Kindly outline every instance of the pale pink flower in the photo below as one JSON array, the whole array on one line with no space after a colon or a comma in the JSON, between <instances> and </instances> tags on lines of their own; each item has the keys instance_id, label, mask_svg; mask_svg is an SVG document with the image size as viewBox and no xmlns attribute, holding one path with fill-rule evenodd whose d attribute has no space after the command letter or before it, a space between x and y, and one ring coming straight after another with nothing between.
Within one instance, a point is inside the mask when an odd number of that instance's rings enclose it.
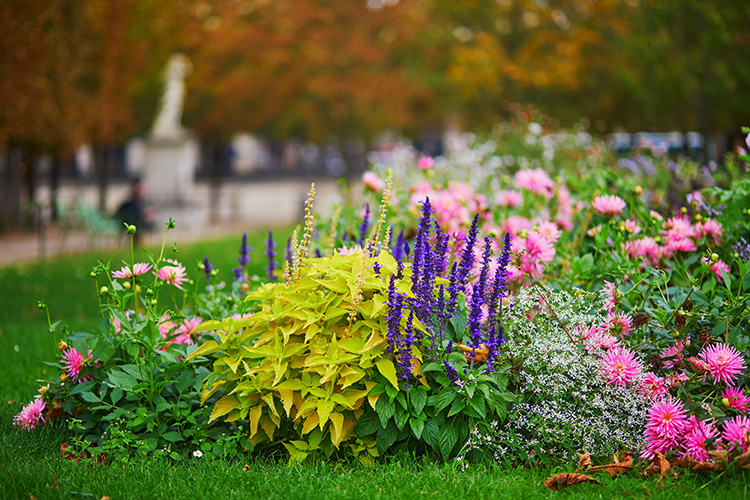
<instances>
[{"instance_id":1,"label":"pale pink flower","mask_svg":"<svg viewBox=\"0 0 750 500\"><path fill-rule=\"evenodd\" d=\"M562 234L562 231L560 231L555 223L549 221L545 221L537 224L534 230L543 237L553 243L557 241Z\"/></svg>"},{"instance_id":2,"label":"pale pink flower","mask_svg":"<svg viewBox=\"0 0 750 500\"><path fill-rule=\"evenodd\" d=\"M643 377L640 384L641 393L650 399L654 399L666 396L669 392L664 379L650 372L646 372Z\"/></svg>"},{"instance_id":3,"label":"pale pink flower","mask_svg":"<svg viewBox=\"0 0 750 500\"><path fill-rule=\"evenodd\" d=\"M688 238L692 238L695 234L695 230L688 218L684 216L678 216L668 219L663 225L664 230L662 232L668 241L677 241Z\"/></svg>"},{"instance_id":4,"label":"pale pink flower","mask_svg":"<svg viewBox=\"0 0 750 500\"><path fill-rule=\"evenodd\" d=\"M604 286L599 291L604 301L604 306L605 310L609 313L613 313L616 305L619 299L617 287L614 284L604 280Z\"/></svg>"},{"instance_id":5,"label":"pale pink flower","mask_svg":"<svg viewBox=\"0 0 750 500\"><path fill-rule=\"evenodd\" d=\"M90 360L91 352L89 349L88 356L85 356L72 347L63 352L63 359L61 363L64 367L67 377L77 383L85 381L87 377L79 378L81 369L85 367L87 361Z\"/></svg>"},{"instance_id":6,"label":"pale pink flower","mask_svg":"<svg viewBox=\"0 0 750 500\"><path fill-rule=\"evenodd\" d=\"M633 329L629 313L619 312L609 312L606 319L600 326L600 329L606 331L611 335L618 335L621 337L628 336Z\"/></svg>"},{"instance_id":7,"label":"pale pink flower","mask_svg":"<svg viewBox=\"0 0 750 500\"><path fill-rule=\"evenodd\" d=\"M374 173L371 171L366 171L362 176L362 181L365 186L370 189L376 193L382 192L385 187L385 182L381 179Z\"/></svg>"},{"instance_id":8,"label":"pale pink flower","mask_svg":"<svg viewBox=\"0 0 750 500\"><path fill-rule=\"evenodd\" d=\"M175 260L171 259L164 259L173 265L165 265L160 268L157 274L158 278L182 290L182 284L187 281L186 272L185 267Z\"/></svg>"},{"instance_id":9,"label":"pale pink flower","mask_svg":"<svg viewBox=\"0 0 750 500\"><path fill-rule=\"evenodd\" d=\"M739 446L743 454L749 451L750 445L750 418L740 415L738 415L731 419L724 422L723 427L722 440L729 445L729 452Z\"/></svg>"},{"instance_id":10,"label":"pale pink flower","mask_svg":"<svg viewBox=\"0 0 750 500\"><path fill-rule=\"evenodd\" d=\"M514 177L515 184L518 189L526 189L535 194L547 197L548 199L552 197L554 190L554 183L546 172L540 168L530 170L532 169L527 169L519 170Z\"/></svg>"},{"instance_id":11,"label":"pale pink flower","mask_svg":"<svg viewBox=\"0 0 750 500\"><path fill-rule=\"evenodd\" d=\"M743 388L733 387L730 386L725 388L722 394L722 398L728 400L728 407L742 412L747 412L748 408L748 398L745 394Z\"/></svg>"},{"instance_id":12,"label":"pale pink flower","mask_svg":"<svg viewBox=\"0 0 750 500\"><path fill-rule=\"evenodd\" d=\"M647 262L651 264L657 264L660 258L660 247L652 237L646 237L639 240L633 241L629 241L624 244L624 249L630 257L644 257Z\"/></svg>"},{"instance_id":13,"label":"pale pink flower","mask_svg":"<svg viewBox=\"0 0 750 500\"><path fill-rule=\"evenodd\" d=\"M685 382L689 381L689 377L683 372L677 372L667 377L667 382L670 387L677 387L685 383Z\"/></svg>"},{"instance_id":14,"label":"pale pink flower","mask_svg":"<svg viewBox=\"0 0 750 500\"><path fill-rule=\"evenodd\" d=\"M26 431L32 431L36 426L36 425L44 420L42 414L46 406L45 402L41 396L36 396L32 402L22 408L22 410L14 417L13 422L14 425Z\"/></svg>"},{"instance_id":15,"label":"pale pink flower","mask_svg":"<svg viewBox=\"0 0 750 500\"><path fill-rule=\"evenodd\" d=\"M708 441L718 436L718 432L713 421L706 420L698 421L695 416L691 416L689 423L690 429L686 429L686 434L684 440L685 453L698 461L708 461L710 458L706 450L707 442Z\"/></svg>"},{"instance_id":16,"label":"pale pink flower","mask_svg":"<svg viewBox=\"0 0 750 500\"><path fill-rule=\"evenodd\" d=\"M127 266L122 267L119 271L112 272L113 278L120 278L120 279L133 277L134 276L139 276L151 270L153 266L147 263L135 263L132 270Z\"/></svg>"},{"instance_id":17,"label":"pale pink flower","mask_svg":"<svg viewBox=\"0 0 750 500\"><path fill-rule=\"evenodd\" d=\"M358 247L354 247L350 248L343 246L336 249L336 253L340 256L346 256L354 254L357 251Z\"/></svg>"},{"instance_id":18,"label":"pale pink flower","mask_svg":"<svg viewBox=\"0 0 750 500\"><path fill-rule=\"evenodd\" d=\"M598 329L596 327L592 327L586 334L584 338L586 342L586 349L590 350L599 348L600 349L609 350L619 346L621 341L617 337L613 336L606 332Z\"/></svg>"},{"instance_id":19,"label":"pale pink flower","mask_svg":"<svg viewBox=\"0 0 750 500\"><path fill-rule=\"evenodd\" d=\"M679 239L668 239L666 247L671 252L694 252L697 248L692 239L686 238L681 238Z\"/></svg>"},{"instance_id":20,"label":"pale pink flower","mask_svg":"<svg viewBox=\"0 0 750 500\"><path fill-rule=\"evenodd\" d=\"M611 216L615 216L620 215L626 206L626 202L621 198L615 195L604 195L596 197L592 202L592 207L597 214L603 214Z\"/></svg>"},{"instance_id":21,"label":"pale pink flower","mask_svg":"<svg viewBox=\"0 0 750 500\"><path fill-rule=\"evenodd\" d=\"M184 320L176 330L172 333L174 326L174 322L167 322L171 324L171 328L160 329L161 337L170 343L179 344L194 344L194 341L191 335L194 329L204 321L199 316L194 318Z\"/></svg>"},{"instance_id":22,"label":"pale pink flower","mask_svg":"<svg viewBox=\"0 0 750 500\"><path fill-rule=\"evenodd\" d=\"M712 261L706 257L702 257L702 260L705 265L710 266L710 270L713 271L717 278L720 283L723 283L723 279L721 275L722 271L726 272L728 274L730 273L730 269L728 265L721 260L720 259L715 262Z\"/></svg>"},{"instance_id":23,"label":"pale pink flower","mask_svg":"<svg viewBox=\"0 0 750 500\"><path fill-rule=\"evenodd\" d=\"M634 235L640 233L643 229L634 221L629 219L622 222L621 227L627 232Z\"/></svg>"},{"instance_id":24,"label":"pale pink flower","mask_svg":"<svg viewBox=\"0 0 750 500\"><path fill-rule=\"evenodd\" d=\"M532 226L531 221L524 217L516 215L512 215L505 219L501 226L504 231L510 234L515 237L519 232L524 230L527 231L531 230Z\"/></svg>"},{"instance_id":25,"label":"pale pink flower","mask_svg":"<svg viewBox=\"0 0 750 500\"><path fill-rule=\"evenodd\" d=\"M710 218L706 218L703 222L696 225L696 234L700 237L712 238L714 244L719 244L723 233L723 228L721 223Z\"/></svg>"},{"instance_id":26,"label":"pale pink flower","mask_svg":"<svg viewBox=\"0 0 750 500\"><path fill-rule=\"evenodd\" d=\"M513 190L500 190L496 195L496 202L498 206L505 207L512 207L521 206L523 203L523 196L520 192Z\"/></svg>"},{"instance_id":27,"label":"pale pink flower","mask_svg":"<svg viewBox=\"0 0 750 500\"><path fill-rule=\"evenodd\" d=\"M651 218L657 221L663 221L663 219L662 215L655 211L654 210L650 210L650 214Z\"/></svg>"},{"instance_id":28,"label":"pale pink flower","mask_svg":"<svg viewBox=\"0 0 750 500\"><path fill-rule=\"evenodd\" d=\"M526 255L530 256L542 262L547 263L551 262L554 258L556 252L552 241L536 231L530 231L525 239Z\"/></svg>"},{"instance_id":29,"label":"pale pink flower","mask_svg":"<svg viewBox=\"0 0 750 500\"><path fill-rule=\"evenodd\" d=\"M714 383L720 381L732 386L737 376L744 368L744 361L742 355L732 346L725 344L715 344L707 347L700 353L699 357L709 365L711 374L714 378Z\"/></svg>"},{"instance_id":30,"label":"pale pink flower","mask_svg":"<svg viewBox=\"0 0 750 500\"><path fill-rule=\"evenodd\" d=\"M602 229L602 225L600 224L596 226L589 229L588 229L586 234L591 237L595 237L598 233L600 233Z\"/></svg>"},{"instance_id":31,"label":"pale pink flower","mask_svg":"<svg viewBox=\"0 0 750 500\"><path fill-rule=\"evenodd\" d=\"M607 351L601 361L601 365L604 376L608 384L625 387L638 377L641 372L641 365L634 352L629 349L620 347L616 347Z\"/></svg>"},{"instance_id":32,"label":"pale pink flower","mask_svg":"<svg viewBox=\"0 0 750 500\"><path fill-rule=\"evenodd\" d=\"M418 163L418 167L422 170L428 170L432 168L434 164L434 159L431 157L423 157L419 159Z\"/></svg>"}]
</instances>

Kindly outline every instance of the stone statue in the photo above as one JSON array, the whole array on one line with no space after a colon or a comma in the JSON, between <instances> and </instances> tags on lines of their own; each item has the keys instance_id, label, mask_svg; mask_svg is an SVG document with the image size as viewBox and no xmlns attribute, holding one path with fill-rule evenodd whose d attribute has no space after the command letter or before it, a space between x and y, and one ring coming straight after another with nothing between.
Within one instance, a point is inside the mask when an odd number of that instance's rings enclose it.
<instances>
[{"instance_id":1,"label":"stone statue","mask_svg":"<svg viewBox=\"0 0 750 500\"><path fill-rule=\"evenodd\" d=\"M165 69L164 75L165 85L158 114L152 129L152 137L157 138L179 138L183 135L184 131L180 123L182 115L184 97L186 89L185 80L192 70L192 64L185 54L177 53L171 56Z\"/></svg>"}]
</instances>

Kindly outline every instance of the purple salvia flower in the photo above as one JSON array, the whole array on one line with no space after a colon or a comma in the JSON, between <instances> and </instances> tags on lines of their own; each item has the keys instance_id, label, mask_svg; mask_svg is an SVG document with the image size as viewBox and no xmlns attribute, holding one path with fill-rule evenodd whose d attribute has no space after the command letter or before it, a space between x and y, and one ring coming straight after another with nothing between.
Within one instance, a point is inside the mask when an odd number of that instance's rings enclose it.
<instances>
[{"instance_id":1,"label":"purple salvia flower","mask_svg":"<svg viewBox=\"0 0 750 500\"><path fill-rule=\"evenodd\" d=\"M234 275L235 280L245 281L244 272L245 265L250 261L249 257L249 253L253 248L247 246L247 233L244 233L240 250L240 257L237 258L238 263L240 264L238 267L233 269Z\"/></svg>"},{"instance_id":2,"label":"purple salvia flower","mask_svg":"<svg viewBox=\"0 0 750 500\"><path fill-rule=\"evenodd\" d=\"M268 259L268 267L266 268L267 276L269 281L274 281L275 277L274 272L276 268L275 256L275 252L274 250L276 245L273 239L273 235L271 230L269 230L268 237L266 244L266 255Z\"/></svg>"},{"instance_id":3,"label":"purple salvia flower","mask_svg":"<svg viewBox=\"0 0 750 500\"><path fill-rule=\"evenodd\" d=\"M479 348L482 338L482 334L480 326L480 321L482 312L481 308L485 301L485 291L490 258L491 256L491 239L487 237L483 239L485 243L482 258L482 266L479 278L473 287L469 307L470 311L467 321L467 328L470 338L469 345L475 348Z\"/></svg>"},{"instance_id":4,"label":"purple salvia flower","mask_svg":"<svg viewBox=\"0 0 750 500\"><path fill-rule=\"evenodd\" d=\"M206 274L207 282L210 282L211 276L211 272L214 268L214 265L209 263L209 259L207 255L206 257L205 255L203 265L204 263L204 273Z\"/></svg>"},{"instance_id":5,"label":"purple salvia flower","mask_svg":"<svg viewBox=\"0 0 750 500\"><path fill-rule=\"evenodd\" d=\"M389 283L388 294L388 314L386 317L386 323L388 328L387 335L387 342L386 353L392 353L396 350L401 335L400 324L402 315L403 301L403 295L396 291L395 282L395 276L391 275Z\"/></svg>"},{"instance_id":6,"label":"purple salvia flower","mask_svg":"<svg viewBox=\"0 0 750 500\"><path fill-rule=\"evenodd\" d=\"M745 237L741 237L738 242L734 245L732 247L734 251L737 255L736 259L743 261L750 261L750 246L744 238Z\"/></svg>"},{"instance_id":7,"label":"purple salvia flower","mask_svg":"<svg viewBox=\"0 0 750 500\"><path fill-rule=\"evenodd\" d=\"M478 213L474 218L467 239L465 241L460 263L458 269L457 279L462 291L465 286L468 282L470 272L474 264L474 247L476 243L478 231Z\"/></svg>"},{"instance_id":8,"label":"purple salvia flower","mask_svg":"<svg viewBox=\"0 0 750 500\"><path fill-rule=\"evenodd\" d=\"M292 238L291 236L287 238L287 243L285 251L285 258L290 268L293 266L293 261L292 242Z\"/></svg>"},{"instance_id":9,"label":"purple salvia flower","mask_svg":"<svg viewBox=\"0 0 750 500\"><path fill-rule=\"evenodd\" d=\"M439 224L436 220L434 223L435 231L435 241L433 263L434 264L433 271L433 275L436 276L442 275L445 271L447 266L447 256L449 236L448 234L442 232Z\"/></svg>"},{"instance_id":10,"label":"purple salvia flower","mask_svg":"<svg viewBox=\"0 0 750 500\"><path fill-rule=\"evenodd\" d=\"M446 313L449 317L454 315L458 309L458 293L460 290L461 286L458 281L458 263L455 261L451 267L450 278L448 285L448 303L446 307Z\"/></svg>"},{"instance_id":11,"label":"purple salvia flower","mask_svg":"<svg viewBox=\"0 0 750 500\"><path fill-rule=\"evenodd\" d=\"M413 327L414 313L412 309L408 317L403 336L400 340L397 361L400 376L405 382L405 388L409 389L409 378L412 374L412 368L411 361L414 357L412 353L412 347L415 343L415 338L413 334Z\"/></svg>"},{"instance_id":12,"label":"purple salvia flower","mask_svg":"<svg viewBox=\"0 0 750 500\"><path fill-rule=\"evenodd\" d=\"M367 237L369 227L370 209L369 202L365 206L365 211L363 219L361 224L359 228L360 233L360 237L357 243L358 243L360 247L364 248L364 244Z\"/></svg>"}]
</instances>

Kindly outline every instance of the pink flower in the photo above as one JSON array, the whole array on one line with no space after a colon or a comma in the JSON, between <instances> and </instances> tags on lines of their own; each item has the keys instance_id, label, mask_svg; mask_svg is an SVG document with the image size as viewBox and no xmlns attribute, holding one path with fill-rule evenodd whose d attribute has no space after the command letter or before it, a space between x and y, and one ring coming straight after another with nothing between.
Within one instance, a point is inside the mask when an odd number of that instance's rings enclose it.
<instances>
[{"instance_id":1,"label":"pink flower","mask_svg":"<svg viewBox=\"0 0 750 500\"><path fill-rule=\"evenodd\" d=\"M699 357L709 365L711 374L714 378L714 383L721 381L729 385L733 385L735 378L744 369L744 361L742 355L732 346L724 344L715 344L707 347L700 353Z\"/></svg>"},{"instance_id":2,"label":"pink flower","mask_svg":"<svg viewBox=\"0 0 750 500\"><path fill-rule=\"evenodd\" d=\"M358 247L354 247L350 248L343 246L338 248L337 247L336 251L339 256L348 256L353 254L357 252Z\"/></svg>"},{"instance_id":3,"label":"pink flower","mask_svg":"<svg viewBox=\"0 0 750 500\"><path fill-rule=\"evenodd\" d=\"M704 420L702 421L697 421L696 417L692 416L689 421L693 429L688 430L684 440L686 454L699 461L708 461L710 457L706 451L707 441L718 436L718 432L713 421Z\"/></svg>"},{"instance_id":4,"label":"pink flower","mask_svg":"<svg viewBox=\"0 0 750 500\"><path fill-rule=\"evenodd\" d=\"M548 199L552 197L554 190L554 183L546 172L540 168L530 170L532 169L527 169L519 170L514 177L515 184L518 189L526 189L535 194L547 197Z\"/></svg>"},{"instance_id":5,"label":"pink flower","mask_svg":"<svg viewBox=\"0 0 750 500\"><path fill-rule=\"evenodd\" d=\"M722 438L729 446L729 452L738 446L742 449L742 453L746 453L750 447L750 418L739 415L731 419L724 422Z\"/></svg>"},{"instance_id":6,"label":"pink flower","mask_svg":"<svg viewBox=\"0 0 750 500\"><path fill-rule=\"evenodd\" d=\"M604 280L604 286L599 291L604 301L604 306L605 310L609 313L613 313L617 302L619 300L617 287L614 284Z\"/></svg>"},{"instance_id":7,"label":"pink flower","mask_svg":"<svg viewBox=\"0 0 750 500\"><path fill-rule=\"evenodd\" d=\"M621 337L628 336L633 329L629 314L622 312L610 312L607 317L605 322L600 325L600 328L612 335L618 335Z\"/></svg>"},{"instance_id":8,"label":"pink flower","mask_svg":"<svg viewBox=\"0 0 750 500\"><path fill-rule=\"evenodd\" d=\"M627 220L622 222L621 222L620 226L627 232L634 235L639 233L643 230L637 223L631 220Z\"/></svg>"},{"instance_id":9,"label":"pink flower","mask_svg":"<svg viewBox=\"0 0 750 500\"><path fill-rule=\"evenodd\" d=\"M418 163L418 167L422 170L428 170L432 168L434 164L434 162L433 158L429 157L423 157L419 159Z\"/></svg>"},{"instance_id":10,"label":"pink flower","mask_svg":"<svg viewBox=\"0 0 750 500\"><path fill-rule=\"evenodd\" d=\"M702 260L705 265L710 266L710 270L714 272L719 282L723 284L723 279L720 273L723 271L730 274L730 269L727 264L720 260L713 262L706 257L702 257Z\"/></svg>"},{"instance_id":11,"label":"pink flower","mask_svg":"<svg viewBox=\"0 0 750 500\"><path fill-rule=\"evenodd\" d=\"M511 234L511 236L516 236L520 231L525 230L530 230L532 226L531 222L527 218L520 216L516 215L512 215L505 219L502 225L503 230Z\"/></svg>"},{"instance_id":12,"label":"pink flower","mask_svg":"<svg viewBox=\"0 0 750 500\"><path fill-rule=\"evenodd\" d=\"M85 367L87 361L90 360L91 352L89 349L88 356L85 356L74 348L71 348L63 352L63 356L62 365L64 366L66 375L73 381L79 383L85 381L86 377L79 379L81 369Z\"/></svg>"},{"instance_id":13,"label":"pink flower","mask_svg":"<svg viewBox=\"0 0 750 500\"><path fill-rule=\"evenodd\" d=\"M657 212L653 210L650 210L650 214L651 218L658 221L662 221L663 219L662 215Z\"/></svg>"},{"instance_id":14,"label":"pink flower","mask_svg":"<svg viewBox=\"0 0 750 500\"><path fill-rule=\"evenodd\" d=\"M521 206L523 203L523 196L520 192L513 190L500 190L496 195L496 202L498 206L505 207L512 207Z\"/></svg>"},{"instance_id":15,"label":"pink flower","mask_svg":"<svg viewBox=\"0 0 750 500\"><path fill-rule=\"evenodd\" d=\"M659 354L663 361L663 366L668 369L674 367L674 362L677 361L684 360L683 351L686 344L682 340L674 342L666 348L661 350Z\"/></svg>"},{"instance_id":16,"label":"pink flower","mask_svg":"<svg viewBox=\"0 0 750 500\"><path fill-rule=\"evenodd\" d=\"M379 178L376 174L371 171L366 171L362 176L362 181L365 186L370 189L376 193L382 192L385 187L385 182Z\"/></svg>"},{"instance_id":17,"label":"pink flower","mask_svg":"<svg viewBox=\"0 0 750 500\"><path fill-rule=\"evenodd\" d=\"M129 278L133 276L139 276L151 270L153 266L151 264L143 263L135 263L132 270L127 266L122 267L119 271L112 272L113 278Z\"/></svg>"},{"instance_id":18,"label":"pink flower","mask_svg":"<svg viewBox=\"0 0 750 500\"><path fill-rule=\"evenodd\" d=\"M649 411L649 420L647 428L664 437L674 438L680 436L687 424L686 415L686 411L682 403L678 400L673 400L671 396L662 399L654 403Z\"/></svg>"},{"instance_id":19,"label":"pink flower","mask_svg":"<svg viewBox=\"0 0 750 500\"><path fill-rule=\"evenodd\" d=\"M691 251L695 250L694 244L691 249L690 243L682 241L695 236L695 230L687 217L681 216L669 218L663 225L664 229L662 232L666 238L667 242L667 246L674 249L678 249L682 251Z\"/></svg>"},{"instance_id":20,"label":"pink flower","mask_svg":"<svg viewBox=\"0 0 750 500\"><path fill-rule=\"evenodd\" d=\"M181 285L187 281L186 272L185 268L178 261L171 259L164 259L174 265L165 265L160 268L157 274L158 278L180 289L183 289Z\"/></svg>"},{"instance_id":21,"label":"pink flower","mask_svg":"<svg viewBox=\"0 0 750 500\"><path fill-rule=\"evenodd\" d=\"M641 365L634 352L626 348L616 347L607 352L602 361L602 370L608 384L612 384L624 387L633 381L641 372Z\"/></svg>"},{"instance_id":22,"label":"pink flower","mask_svg":"<svg viewBox=\"0 0 750 500\"><path fill-rule=\"evenodd\" d=\"M705 238L711 237L714 244L719 244L723 233L723 228L721 223L710 218L706 218L701 224L696 225L696 233L698 236L707 237Z\"/></svg>"},{"instance_id":23,"label":"pink flower","mask_svg":"<svg viewBox=\"0 0 750 500\"><path fill-rule=\"evenodd\" d=\"M742 412L747 412L748 406L748 398L743 389L735 387L726 387L722 394L722 398L728 400L728 407Z\"/></svg>"},{"instance_id":24,"label":"pink flower","mask_svg":"<svg viewBox=\"0 0 750 500\"><path fill-rule=\"evenodd\" d=\"M648 371L642 378L640 386L641 391L648 399L654 399L659 397L666 396L669 392L664 379Z\"/></svg>"},{"instance_id":25,"label":"pink flower","mask_svg":"<svg viewBox=\"0 0 750 500\"><path fill-rule=\"evenodd\" d=\"M630 257L644 257L649 263L654 264L658 263L660 256L660 247L652 237L646 237L639 240L633 241L629 241L624 244L624 249Z\"/></svg>"},{"instance_id":26,"label":"pink flower","mask_svg":"<svg viewBox=\"0 0 750 500\"><path fill-rule=\"evenodd\" d=\"M182 344L194 344L194 341L191 335L194 329L204 321L199 316L191 319L187 319L183 321L174 333L171 333L171 329L174 328L174 322L169 322L172 326L169 330L160 328L161 337L169 342L167 343Z\"/></svg>"},{"instance_id":27,"label":"pink flower","mask_svg":"<svg viewBox=\"0 0 750 500\"><path fill-rule=\"evenodd\" d=\"M592 207L597 214L603 214L611 216L615 216L620 215L626 206L626 202L621 198L615 195L603 195L594 199L592 203Z\"/></svg>"},{"instance_id":28,"label":"pink flower","mask_svg":"<svg viewBox=\"0 0 750 500\"><path fill-rule=\"evenodd\" d=\"M586 348L589 350L598 348L608 350L619 346L620 341L617 337L613 336L606 332L593 327L585 333L583 337L586 342Z\"/></svg>"},{"instance_id":29,"label":"pink flower","mask_svg":"<svg viewBox=\"0 0 750 500\"><path fill-rule=\"evenodd\" d=\"M27 431L32 431L39 422L43 421L42 413L46 406L45 402L40 396L36 396L34 400L23 408L13 419L13 424L18 427Z\"/></svg>"},{"instance_id":30,"label":"pink flower","mask_svg":"<svg viewBox=\"0 0 750 500\"><path fill-rule=\"evenodd\" d=\"M535 230L537 233L548 240L553 243L557 241L562 234L562 231L560 231L555 223L548 221L544 221L546 222L541 222L536 225Z\"/></svg>"}]
</instances>

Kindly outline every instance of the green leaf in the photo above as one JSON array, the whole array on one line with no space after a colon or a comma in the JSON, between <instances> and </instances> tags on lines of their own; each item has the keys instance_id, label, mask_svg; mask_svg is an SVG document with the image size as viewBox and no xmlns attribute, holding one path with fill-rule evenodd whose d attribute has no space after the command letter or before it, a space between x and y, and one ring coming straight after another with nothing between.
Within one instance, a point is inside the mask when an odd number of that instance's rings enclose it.
<instances>
[{"instance_id":1,"label":"green leaf","mask_svg":"<svg viewBox=\"0 0 750 500\"><path fill-rule=\"evenodd\" d=\"M465 403L460 399L455 399L448 414L448 418L459 413L465 408Z\"/></svg>"},{"instance_id":2,"label":"green leaf","mask_svg":"<svg viewBox=\"0 0 750 500\"><path fill-rule=\"evenodd\" d=\"M137 383L136 379L131 375L122 371L118 370L113 370L108 374L108 378L106 382L108 386L115 388L119 388L127 392L132 391Z\"/></svg>"},{"instance_id":3,"label":"green leaf","mask_svg":"<svg viewBox=\"0 0 750 500\"><path fill-rule=\"evenodd\" d=\"M451 388L449 388L444 390L438 395L436 404L435 406L436 412L440 412L451 404L456 396L456 392Z\"/></svg>"},{"instance_id":4,"label":"green leaf","mask_svg":"<svg viewBox=\"0 0 750 500\"><path fill-rule=\"evenodd\" d=\"M368 410L359 418L353 431L360 437L368 436L378 431L383 427L380 422L379 415L374 411Z\"/></svg>"},{"instance_id":5,"label":"green leaf","mask_svg":"<svg viewBox=\"0 0 750 500\"><path fill-rule=\"evenodd\" d=\"M385 358L380 358L375 364L381 374L390 382L393 387L398 389L398 381L397 376L396 369L392 361Z\"/></svg>"},{"instance_id":6,"label":"green leaf","mask_svg":"<svg viewBox=\"0 0 750 500\"><path fill-rule=\"evenodd\" d=\"M444 425L440 430L438 434L439 450L445 461L448 460L452 451L456 444L458 439L458 432L454 429L452 425Z\"/></svg>"},{"instance_id":7,"label":"green leaf","mask_svg":"<svg viewBox=\"0 0 750 500\"><path fill-rule=\"evenodd\" d=\"M439 450L439 428L438 424L434 419L430 419L424 424L424 428L422 434L424 441L432 448L437 451Z\"/></svg>"},{"instance_id":8,"label":"green leaf","mask_svg":"<svg viewBox=\"0 0 750 500\"><path fill-rule=\"evenodd\" d=\"M377 402L375 409L379 417L380 422L382 427L386 427L389 419L392 417L395 411L395 406L394 402L385 397L380 397Z\"/></svg>"},{"instance_id":9,"label":"green leaf","mask_svg":"<svg viewBox=\"0 0 750 500\"><path fill-rule=\"evenodd\" d=\"M81 398L87 402L94 403L100 402L100 398L96 395L91 392L85 392L80 394Z\"/></svg>"},{"instance_id":10,"label":"green leaf","mask_svg":"<svg viewBox=\"0 0 750 500\"><path fill-rule=\"evenodd\" d=\"M409 419L409 424L411 428L412 432L417 439L421 439L425 426L425 422L421 419L413 417Z\"/></svg>"},{"instance_id":11,"label":"green leaf","mask_svg":"<svg viewBox=\"0 0 750 500\"><path fill-rule=\"evenodd\" d=\"M486 408L484 399L478 398L471 398L469 402L470 407L476 411L480 418L486 418Z\"/></svg>"},{"instance_id":12,"label":"green leaf","mask_svg":"<svg viewBox=\"0 0 750 500\"><path fill-rule=\"evenodd\" d=\"M409 418L409 413L405 410L397 406L394 415L394 420L399 430L403 430Z\"/></svg>"},{"instance_id":13,"label":"green leaf","mask_svg":"<svg viewBox=\"0 0 750 500\"><path fill-rule=\"evenodd\" d=\"M421 385L415 390L410 391L410 396L412 405L416 414L421 414L426 404L427 400L427 393Z\"/></svg>"},{"instance_id":14,"label":"green leaf","mask_svg":"<svg viewBox=\"0 0 750 500\"><path fill-rule=\"evenodd\" d=\"M175 443L180 441L183 439L179 432L174 431L170 431L170 432L165 433L161 436L164 440Z\"/></svg>"},{"instance_id":15,"label":"green leaf","mask_svg":"<svg viewBox=\"0 0 750 500\"><path fill-rule=\"evenodd\" d=\"M113 405L114 404L115 404L122 398L123 392L120 388L114 388L110 393L110 399Z\"/></svg>"},{"instance_id":16,"label":"green leaf","mask_svg":"<svg viewBox=\"0 0 750 500\"><path fill-rule=\"evenodd\" d=\"M385 452L396 440L398 435L398 430L394 422L389 422L388 426L381 428L378 432L376 439L377 446L378 450L381 454Z\"/></svg>"}]
</instances>

